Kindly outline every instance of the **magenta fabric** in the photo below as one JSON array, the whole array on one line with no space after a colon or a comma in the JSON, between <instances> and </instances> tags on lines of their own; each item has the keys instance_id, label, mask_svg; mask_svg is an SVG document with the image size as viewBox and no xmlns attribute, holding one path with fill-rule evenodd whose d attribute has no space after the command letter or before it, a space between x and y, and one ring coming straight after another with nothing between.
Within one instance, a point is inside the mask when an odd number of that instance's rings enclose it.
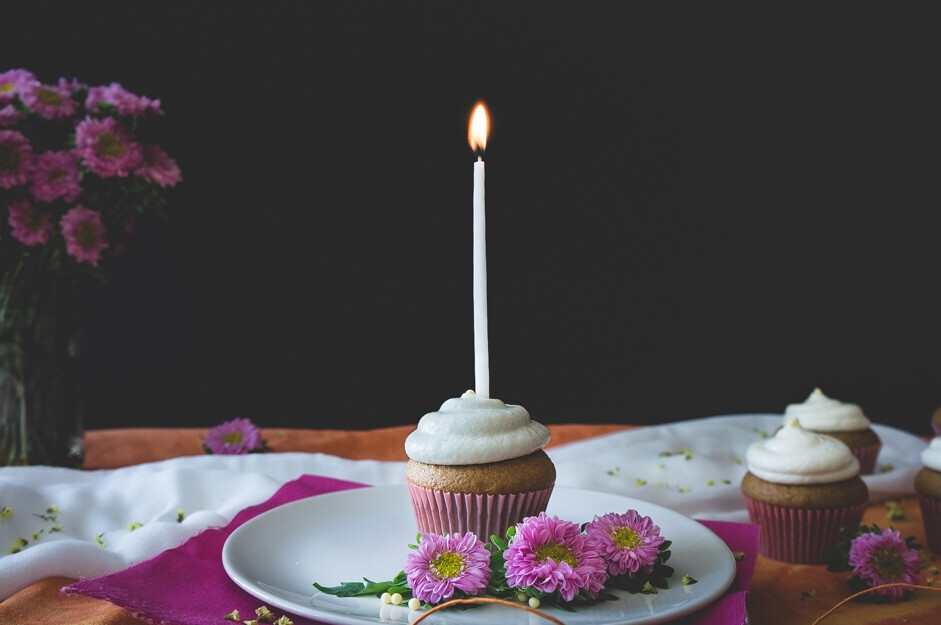
<instances>
[{"instance_id":1,"label":"magenta fabric","mask_svg":"<svg viewBox=\"0 0 941 625\"><path fill-rule=\"evenodd\" d=\"M166 551L147 561L116 573L95 579L84 579L63 588L61 592L79 594L106 600L126 609L138 619L156 625L218 625L224 622L221 617L236 608L247 619L261 603L229 579L222 566L221 555L224 542L237 527L265 511L296 500L325 493L366 486L362 484L319 476L305 475L282 486L269 500L241 511L226 527L206 530L177 548ZM717 602L681 622L691 625L741 625L746 622L745 600L758 552L758 527L754 525L723 522L701 522L724 540L731 550L745 552L745 557L738 565L737 577L729 591ZM295 625L312 625L318 622L290 614ZM276 615L282 614L280 610L273 609Z\"/></svg>"}]
</instances>

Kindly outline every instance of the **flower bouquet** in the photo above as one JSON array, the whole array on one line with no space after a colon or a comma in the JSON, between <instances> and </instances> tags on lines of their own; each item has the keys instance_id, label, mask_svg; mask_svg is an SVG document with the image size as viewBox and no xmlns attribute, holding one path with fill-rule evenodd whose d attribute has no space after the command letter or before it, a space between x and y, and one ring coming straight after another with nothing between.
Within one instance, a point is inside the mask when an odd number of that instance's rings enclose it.
<instances>
[{"instance_id":1,"label":"flower bouquet","mask_svg":"<svg viewBox=\"0 0 941 625\"><path fill-rule=\"evenodd\" d=\"M507 530L505 538L492 535L487 543L472 533L445 535L420 533L400 572L389 581L346 582L334 587L314 586L322 592L341 597L376 595L385 603L401 604L406 601L411 610L429 609L426 614L448 605L478 603L498 603L533 611L546 602L568 611L599 601L618 599L609 590L620 589L633 593L657 593L657 588L667 588L674 569L668 565L671 542L660 535L660 529L650 518L629 510L622 514L611 512L582 525L543 513L525 519ZM697 582L684 575L683 585Z\"/></svg>"},{"instance_id":2,"label":"flower bouquet","mask_svg":"<svg viewBox=\"0 0 941 625\"><path fill-rule=\"evenodd\" d=\"M0 465L40 463L78 465L81 461L81 430L76 425L76 328L74 291L78 279L92 278L105 281L108 268L125 252L137 220L148 213L164 217L164 191L181 181L180 168L153 139L157 121L164 116L160 101L137 95L117 84L90 86L73 79L43 84L27 69L0 71Z\"/></svg>"}]
</instances>

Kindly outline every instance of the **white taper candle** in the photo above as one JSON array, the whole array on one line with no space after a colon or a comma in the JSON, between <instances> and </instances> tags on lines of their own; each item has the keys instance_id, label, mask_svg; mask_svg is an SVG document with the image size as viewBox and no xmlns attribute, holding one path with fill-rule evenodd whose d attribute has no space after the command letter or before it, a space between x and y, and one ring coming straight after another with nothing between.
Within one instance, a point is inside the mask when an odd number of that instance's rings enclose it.
<instances>
[{"instance_id":1,"label":"white taper candle","mask_svg":"<svg viewBox=\"0 0 941 625\"><path fill-rule=\"evenodd\" d=\"M480 156L474 164L473 211L473 293L474 315L475 377L475 391L478 396L490 398L489 382L489 357L488 334L487 299L486 234L485 199L485 164Z\"/></svg>"}]
</instances>

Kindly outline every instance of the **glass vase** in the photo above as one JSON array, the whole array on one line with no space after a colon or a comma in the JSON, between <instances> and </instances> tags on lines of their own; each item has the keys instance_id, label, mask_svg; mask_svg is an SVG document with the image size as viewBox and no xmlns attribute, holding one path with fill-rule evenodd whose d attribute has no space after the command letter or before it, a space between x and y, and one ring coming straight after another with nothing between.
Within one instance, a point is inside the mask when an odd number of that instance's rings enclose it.
<instances>
[{"instance_id":1,"label":"glass vase","mask_svg":"<svg viewBox=\"0 0 941 625\"><path fill-rule=\"evenodd\" d=\"M78 321L75 284L67 278L51 274L31 277L29 281L5 281L0 284L0 466L23 465L49 465L80 468L83 458L83 427L79 391L78 346Z\"/></svg>"}]
</instances>

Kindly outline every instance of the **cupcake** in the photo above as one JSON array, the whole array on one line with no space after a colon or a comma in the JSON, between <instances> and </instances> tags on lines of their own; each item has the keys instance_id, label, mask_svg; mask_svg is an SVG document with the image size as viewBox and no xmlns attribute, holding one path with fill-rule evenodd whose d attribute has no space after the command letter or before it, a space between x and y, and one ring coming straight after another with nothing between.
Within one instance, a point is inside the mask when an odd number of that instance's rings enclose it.
<instances>
[{"instance_id":1,"label":"cupcake","mask_svg":"<svg viewBox=\"0 0 941 625\"><path fill-rule=\"evenodd\" d=\"M472 532L485 542L492 535L503 536L508 527L545 510L555 483L555 467L542 448L548 443L550 436L546 427L531 420L527 411L520 406L508 405L497 399L481 397L469 391L460 397L446 400L439 411L423 415L416 429L406 439L405 450L409 458L406 468L406 482L411 498L419 531L442 534Z\"/></svg>"},{"instance_id":2,"label":"cupcake","mask_svg":"<svg viewBox=\"0 0 941 625\"><path fill-rule=\"evenodd\" d=\"M941 406L933 412L931 420L932 429L934 436L941 436Z\"/></svg>"},{"instance_id":3,"label":"cupcake","mask_svg":"<svg viewBox=\"0 0 941 625\"><path fill-rule=\"evenodd\" d=\"M932 439L928 447L923 450L921 457L923 468L916 474L914 486L922 512L926 538L929 548L936 554L941 554L941 436Z\"/></svg>"},{"instance_id":4,"label":"cupcake","mask_svg":"<svg viewBox=\"0 0 941 625\"><path fill-rule=\"evenodd\" d=\"M843 402L827 397L819 388L815 388L803 403L787 405L784 414L784 423L796 417L803 428L809 431L828 435L838 439L848 446L859 461L861 475L869 475L875 472L876 460L882 444L877 434L872 430L870 422L858 405Z\"/></svg>"},{"instance_id":5,"label":"cupcake","mask_svg":"<svg viewBox=\"0 0 941 625\"><path fill-rule=\"evenodd\" d=\"M857 529L868 502L868 489L859 475L859 463L845 444L832 437L804 430L797 419L791 419L772 437L753 443L746 452L747 470L740 487L752 522L761 526L758 552L768 557L792 563L817 564L824 562L824 552L834 548L840 540L840 529L844 527Z\"/></svg>"}]
</instances>

